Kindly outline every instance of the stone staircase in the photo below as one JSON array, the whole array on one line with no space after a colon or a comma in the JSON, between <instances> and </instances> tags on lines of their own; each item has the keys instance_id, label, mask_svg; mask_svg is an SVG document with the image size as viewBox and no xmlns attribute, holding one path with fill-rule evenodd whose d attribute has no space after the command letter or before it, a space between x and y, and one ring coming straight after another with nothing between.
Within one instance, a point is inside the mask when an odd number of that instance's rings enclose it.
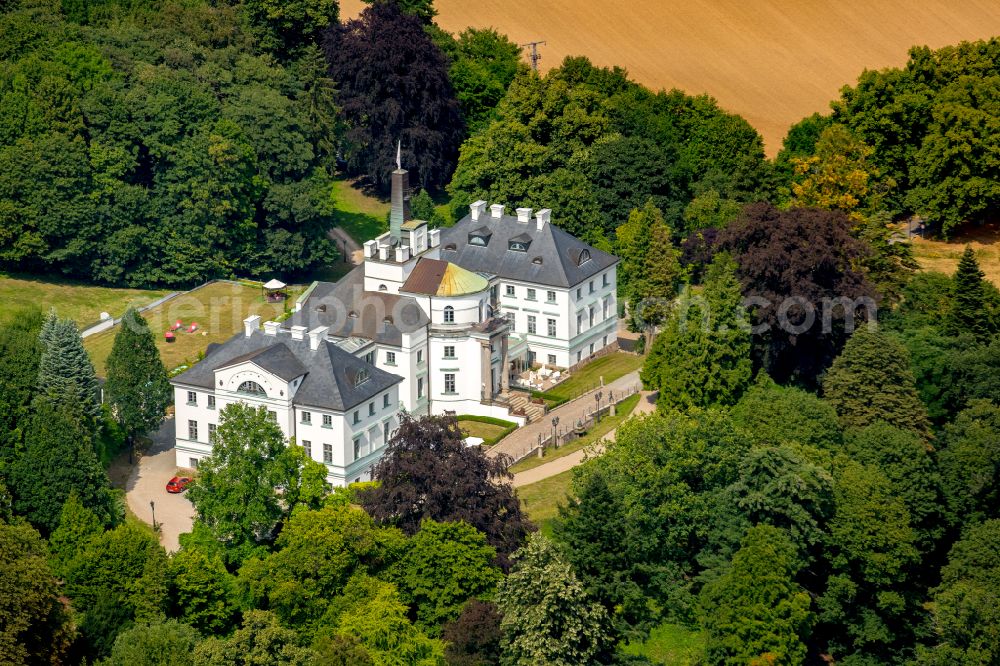
<instances>
[{"instance_id":1,"label":"stone staircase","mask_svg":"<svg viewBox=\"0 0 1000 666\"><path fill-rule=\"evenodd\" d=\"M508 403L509 409L512 413L523 410L528 422L534 422L542 418L545 413L544 405L534 404L530 402L528 393L523 391L510 391L505 397Z\"/></svg>"}]
</instances>

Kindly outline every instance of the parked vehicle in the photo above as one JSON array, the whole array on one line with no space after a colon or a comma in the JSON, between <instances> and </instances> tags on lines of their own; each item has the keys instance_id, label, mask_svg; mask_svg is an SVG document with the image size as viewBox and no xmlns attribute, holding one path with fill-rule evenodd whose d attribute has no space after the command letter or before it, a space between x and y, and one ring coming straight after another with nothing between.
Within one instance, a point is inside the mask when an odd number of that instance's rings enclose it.
<instances>
[{"instance_id":1,"label":"parked vehicle","mask_svg":"<svg viewBox=\"0 0 1000 666\"><path fill-rule=\"evenodd\" d=\"M167 492L175 494L182 493L185 491L192 480L190 477L181 477L175 476L167 482L166 487Z\"/></svg>"}]
</instances>

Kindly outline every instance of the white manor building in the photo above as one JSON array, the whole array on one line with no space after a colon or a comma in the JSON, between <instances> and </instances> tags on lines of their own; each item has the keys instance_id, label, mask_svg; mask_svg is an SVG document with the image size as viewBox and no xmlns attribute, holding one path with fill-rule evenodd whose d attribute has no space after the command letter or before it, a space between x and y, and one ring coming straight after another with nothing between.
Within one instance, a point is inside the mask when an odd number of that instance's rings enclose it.
<instances>
[{"instance_id":1,"label":"white manor building","mask_svg":"<svg viewBox=\"0 0 1000 666\"><path fill-rule=\"evenodd\" d=\"M504 205L471 204L469 214L449 229L429 229L426 222L409 219L408 173L400 167L392 173L392 206L389 231L364 244L364 261L338 282L314 282L289 321L259 323L259 316L246 319L244 331L221 345L211 345L202 361L172 380L175 391L177 465L192 468L209 452L220 409L237 400L269 409L287 437L304 446L312 458L327 465L329 481L336 486L367 479L398 423L400 409L417 416L443 413L494 416L524 424L526 417L510 412L510 384L517 372L537 363L553 368L570 368L617 344L616 258L585 243L551 224L549 210L516 209L517 216L504 215Z\"/></svg>"}]
</instances>

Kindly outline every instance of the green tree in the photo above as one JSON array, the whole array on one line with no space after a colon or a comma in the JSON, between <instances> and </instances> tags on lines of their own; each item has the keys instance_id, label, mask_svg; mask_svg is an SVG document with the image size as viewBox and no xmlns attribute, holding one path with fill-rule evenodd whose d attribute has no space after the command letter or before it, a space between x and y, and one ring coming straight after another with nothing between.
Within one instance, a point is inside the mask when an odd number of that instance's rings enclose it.
<instances>
[{"instance_id":1,"label":"green tree","mask_svg":"<svg viewBox=\"0 0 1000 666\"><path fill-rule=\"evenodd\" d=\"M610 647L609 620L603 607L588 596L570 565L547 539L539 535L532 535L525 546L514 555L515 564L511 573L499 586L496 603L502 615L502 663L512 665L540 664L571 665L597 662L605 657Z\"/></svg>"},{"instance_id":2,"label":"green tree","mask_svg":"<svg viewBox=\"0 0 1000 666\"><path fill-rule=\"evenodd\" d=\"M321 642L335 636L356 637L371 657L374 664L418 664L430 666L444 666L444 646L441 641L427 637L407 619L406 607L400 600L394 585L359 573L351 579L339 597L333 599L322 623L324 628L316 639Z\"/></svg>"},{"instance_id":3,"label":"green tree","mask_svg":"<svg viewBox=\"0 0 1000 666\"><path fill-rule=\"evenodd\" d=\"M490 598L503 575L494 564L496 553L481 532L463 522L442 523L424 520L420 529L407 543L402 557L391 569L389 577L398 586L401 599L414 608L418 625L430 635L436 634L445 622L456 619L466 601L472 597Z\"/></svg>"},{"instance_id":4,"label":"green tree","mask_svg":"<svg viewBox=\"0 0 1000 666\"><path fill-rule=\"evenodd\" d=\"M129 308L123 317L107 360L105 388L116 419L125 431L129 441L157 428L163 420L166 408L172 400L172 390L162 361L147 323L134 308Z\"/></svg>"},{"instance_id":5,"label":"green tree","mask_svg":"<svg viewBox=\"0 0 1000 666\"><path fill-rule=\"evenodd\" d=\"M294 631L282 627L272 612L259 610L249 610L244 614L242 626L228 637L210 637L198 644L194 652L194 663L204 666L256 666L260 664L272 664L276 666L306 666L313 663L316 653L310 649L299 645L299 639Z\"/></svg>"},{"instance_id":6,"label":"green tree","mask_svg":"<svg viewBox=\"0 0 1000 666\"><path fill-rule=\"evenodd\" d=\"M242 4L253 26L258 29L262 46L280 57L287 57L295 55L318 38L321 31L329 25L338 21L339 15L339 3L335 0L295 0L288 2L278 2L274 0L248 0Z\"/></svg>"},{"instance_id":7,"label":"green tree","mask_svg":"<svg viewBox=\"0 0 1000 666\"><path fill-rule=\"evenodd\" d=\"M970 334L981 342L987 340L994 331L994 323L986 305L984 275L979 266L972 248L967 245L959 262L954 278L954 291L950 311L945 321L946 329L954 335Z\"/></svg>"},{"instance_id":8,"label":"green tree","mask_svg":"<svg viewBox=\"0 0 1000 666\"><path fill-rule=\"evenodd\" d=\"M236 579L228 572L219 556L209 556L197 549L184 548L171 557L168 570L169 592L173 614L183 622L205 635L220 635L228 633L234 623L236 612Z\"/></svg>"},{"instance_id":9,"label":"green tree","mask_svg":"<svg viewBox=\"0 0 1000 666\"><path fill-rule=\"evenodd\" d=\"M450 666L497 666L500 662L501 618L494 604L471 598L465 605L457 619L446 624L443 629L442 637L446 642L445 656Z\"/></svg>"},{"instance_id":10,"label":"green tree","mask_svg":"<svg viewBox=\"0 0 1000 666\"><path fill-rule=\"evenodd\" d=\"M688 287L674 308L664 329L657 337L641 373L644 385L650 389L659 391L658 404L665 408L684 409L717 405L730 405L736 402L750 383L752 377L751 340L747 317L742 304L741 289L735 274L735 266L726 255L719 255L709 269L703 293L696 298Z\"/></svg>"},{"instance_id":11,"label":"green tree","mask_svg":"<svg viewBox=\"0 0 1000 666\"><path fill-rule=\"evenodd\" d=\"M59 583L48 566L45 542L33 528L25 523L11 524L0 521L0 600L0 654L6 663L15 664L40 663L59 663L66 659L69 646L76 634L69 607L61 600Z\"/></svg>"},{"instance_id":12,"label":"green tree","mask_svg":"<svg viewBox=\"0 0 1000 666\"><path fill-rule=\"evenodd\" d=\"M652 200L648 200L643 208L632 210L626 223L617 228L617 251L623 257L619 275L621 293L629 305L633 322L641 328L652 328L662 321L671 308L680 276L679 253L672 245L670 231L665 222L661 211L655 207Z\"/></svg>"},{"instance_id":13,"label":"green tree","mask_svg":"<svg viewBox=\"0 0 1000 666\"><path fill-rule=\"evenodd\" d=\"M963 524L1000 517L1000 448L997 443L1000 432L1000 408L994 403L984 400L975 400L955 417L953 422L945 426L940 449L937 456L943 489L950 510L957 523Z\"/></svg>"},{"instance_id":14,"label":"green tree","mask_svg":"<svg viewBox=\"0 0 1000 666\"><path fill-rule=\"evenodd\" d=\"M122 631L116 639L110 655L105 662L108 666L160 666L168 664L172 666L194 666L193 651L200 639L198 632L191 627L172 619L157 624L139 624Z\"/></svg>"},{"instance_id":15,"label":"green tree","mask_svg":"<svg viewBox=\"0 0 1000 666\"><path fill-rule=\"evenodd\" d=\"M417 17L426 25L430 25L437 14L437 10L433 6L433 0L388 0L397 3L401 10L406 13ZM365 3L372 4L383 0L364 0Z\"/></svg>"},{"instance_id":16,"label":"green tree","mask_svg":"<svg viewBox=\"0 0 1000 666\"><path fill-rule=\"evenodd\" d=\"M813 620L810 597L807 592L795 582L795 576L803 565L792 542L783 530L769 525L758 525L748 530L725 573L704 587L700 593L702 624L709 633L707 649L709 662L719 664L742 663L801 664L806 656L806 644Z\"/></svg>"},{"instance_id":17,"label":"green tree","mask_svg":"<svg viewBox=\"0 0 1000 666\"><path fill-rule=\"evenodd\" d=\"M75 493L81 504L94 512L103 525L111 525L119 521L119 509L112 493L108 478L95 455L92 440L92 430L81 423L76 408L60 403L53 403L46 397L39 397L34 401L32 417L27 431L24 452L9 469L9 480L15 499L16 510L45 532L50 532L58 526L61 510L71 493Z\"/></svg>"},{"instance_id":18,"label":"green tree","mask_svg":"<svg viewBox=\"0 0 1000 666\"><path fill-rule=\"evenodd\" d=\"M448 39L443 48L451 60L449 75L461 108L470 135L486 127L495 116L495 109L506 93L508 88L518 73L523 73L527 67L521 58L521 47L494 29L467 28L454 39Z\"/></svg>"},{"instance_id":19,"label":"green tree","mask_svg":"<svg viewBox=\"0 0 1000 666\"><path fill-rule=\"evenodd\" d=\"M55 572L61 575L65 575L69 565L79 553L94 538L103 532L103 526L96 514L81 503L75 492L71 491L62 509L57 527L51 534L49 538L49 546L52 553L52 565Z\"/></svg>"},{"instance_id":20,"label":"green tree","mask_svg":"<svg viewBox=\"0 0 1000 666\"><path fill-rule=\"evenodd\" d=\"M284 526L275 544L275 551L262 559L248 561L239 572L241 586L255 605L272 609L286 626L298 627L303 634L311 634L316 630L332 598L339 594L355 571L379 576L393 562L399 558L405 546L405 538L398 529L377 526L370 516L355 506L335 505L313 510L299 510L292 515Z\"/></svg>"},{"instance_id":21,"label":"green tree","mask_svg":"<svg viewBox=\"0 0 1000 666\"><path fill-rule=\"evenodd\" d=\"M1000 659L1000 546L1000 520L991 520L970 526L952 548L947 563L941 570L941 585L932 591L931 606L937 643L932 647L918 651L918 663L925 665L971 665L993 663Z\"/></svg>"},{"instance_id":22,"label":"green tree","mask_svg":"<svg viewBox=\"0 0 1000 666\"><path fill-rule=\"evenodd\" d=\"M684 224L681 230L682 234L686 236L698 231L709 229L720 229L724 228L739 215L742 205L737 201L725 198L724 199L717 189L709 188L693 198L685 208L682 216Z\"/></svg>"},{"instance_id":23,"label":"green tree","mask_svg":"<svg viewBox=\"0 0 1000 666\"><path fill-rule=\"evenodd\" d=\"M9 321L0 324L0 467L10 463L19 444L23 443L24 430L30 417L30 406L37 387L38 365L41 354L41 344L38 338L42 322L40 309L25 309L14 312Z\"/></svg>"},{"instance_id":24,"label":"green tree","mask_svg":"<svg viewBox=\"0 0 1000 666\"><path fill-rule=\"evenodd\" d=\"M59 319L52 310L43 325L40 334L43 350L39 363L38 392L54 404L72 410L86 420L89 427L93 427L100 415L100 407L97 378L93 365L84 347L75 323L69 319Z\"/></svg>"},{"instance_id":25,"label":"green tree","mask_svg":"<svg viewBox=\"0 0 1000 666\"><path fill-rule=\"evenodd\" d=\"M809 446L832 453L840 450L843 438L837 413L833 407L813 394L797 387L779 386L764 373L759 373L757 379L731 411L734 421L743 427L749 436L760 445L784 444Z\"/></svg>"},{"instance_id":26,"label":"green tree","mask_svg":"<svg viewBox=\"0 0 1000 666\"><path fill-rule=\"evenodd\" d=\"M879 420L894 426L911 430L923 437L929 437L930 431L926 410L917 393L908 353L893 337L877 330L871 326L861 326L852 334L840 356L835 360L823 381L824 396L836 409L844 426L860 428Z\"/></svg>"},{"instance_id":27,"label":"green tree","mask_svg":"<svg viewBox=\"0 0 1000 666\"><path fill-rule=\"evenodd\" d=\"M200 462L198 476L188 493L197 513L198 520L209 528L217 540L225 545L232 562L242 562L259 544L273 542L278 524L290 514L299 503L304 480L315 474L316 463L310 465L305 461L301 448L289 446L277 424L269 418L266 408L256 408L237 402L222 409L211 455ZM315 502L321 498L308 498Z\"/></svg>"}]
</instances>

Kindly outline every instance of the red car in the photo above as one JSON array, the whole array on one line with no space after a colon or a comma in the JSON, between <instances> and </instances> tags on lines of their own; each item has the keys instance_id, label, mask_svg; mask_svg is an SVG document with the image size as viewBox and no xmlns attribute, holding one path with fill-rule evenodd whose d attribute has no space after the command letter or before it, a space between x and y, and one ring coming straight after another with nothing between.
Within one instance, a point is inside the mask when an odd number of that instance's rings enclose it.
<instances>
[{"instance_id":1,"label":"red car","mask_svg":"<svg viewBox=\"0 0 1000 666\"><path fill-rule=\"evenodd\" d=\"M166 491L169 493L182 493L186 490L192 479L188 477L180 477L174 476L166 485Z\"/></svg>"}]
</instances>

